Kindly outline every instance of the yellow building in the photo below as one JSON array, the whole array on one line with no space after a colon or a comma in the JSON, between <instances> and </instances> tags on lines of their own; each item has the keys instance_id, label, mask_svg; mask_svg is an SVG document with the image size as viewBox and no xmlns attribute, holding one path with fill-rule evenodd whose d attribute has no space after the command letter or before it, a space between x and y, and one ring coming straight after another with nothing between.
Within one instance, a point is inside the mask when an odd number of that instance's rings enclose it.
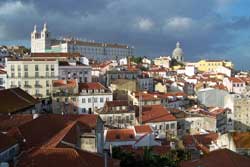
<instances>
[{"instance_id":1,"label":"yellow building","mask_svg":"<svg viewBox=\"0 0 250 167\"><path fill-rule=\"evenodd\" d=\"M233 68L233 63L229 61L225 60L199 60L201 61L197 62L196 66L198 70L198 71L207 72L214 72L216 71L218 67L223 66L231 68Z\"/></svg>"},{"instance_id":2,"label":"yellow building","mask_svg":"<svg viewBox=\"0 0 250 167\"><path fill-rule=\"evenodd\" d=\"M15 87L19 87L21 88L33 96L40 98L45 98L50 96L51 92L52 80L56 80L58 77L58 61L54 59L45 59L39 58L41 59L10 59L6 61L6 67L8 79L7 83L7 87L10 88Z\"/></svg>"},{"instance_id":3,"label":"yellow building","mask_svg":"<svg viewBox=\"0 0 250 167\"><path fill-rule=\"evenodd\" d=\"M167 93L167 86L161 82L159 82L155 84L155 88L154 86L156 92Z\"/></svg>"}]
</instances>

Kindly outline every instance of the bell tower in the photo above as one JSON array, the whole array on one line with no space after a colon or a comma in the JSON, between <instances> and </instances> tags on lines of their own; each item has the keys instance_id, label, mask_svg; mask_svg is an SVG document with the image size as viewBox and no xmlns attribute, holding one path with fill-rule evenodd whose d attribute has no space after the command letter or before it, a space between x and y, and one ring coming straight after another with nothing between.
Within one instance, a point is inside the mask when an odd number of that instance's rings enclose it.
<instances>
[{"instance_id":1,"label":"bell tower","mask_svg":"<svg viewBox=\"0 0 250 167\"><path fill-rule=\"evenodd\" d=\"M37 28L35 24L34 29L32 33L31 34L31 52L34 53L43 53L50 49L51 49L51 45L50 32L48 31L47 24L45 23L41 32L42 33L37 32Z\"/></svg>"}]
</instances>

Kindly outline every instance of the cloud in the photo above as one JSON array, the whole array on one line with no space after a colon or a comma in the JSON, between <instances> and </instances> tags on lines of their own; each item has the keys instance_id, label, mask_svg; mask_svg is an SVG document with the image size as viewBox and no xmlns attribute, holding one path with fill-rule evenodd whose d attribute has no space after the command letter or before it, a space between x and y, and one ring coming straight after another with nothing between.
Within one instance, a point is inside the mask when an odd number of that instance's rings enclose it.
<instances>
[{"instance_id":1,"label":"cloud","mask_svg":"<svg viewBox=\"0 0 250 167\"><path fill-rule=\"evenodd\" d=\"M248 33L248 28L242 27L249 27L250 19L247 17L242 17L231 20L217 10L234 4L234 0L211 0L207 1L193 0L180 0L176 1L170 0L159 0L152 2L152 0L138 0L134 1L122 0L86 0L82 1L76 0L15 0L0 1L0 19L1 23L0 30L0 44L6 41L23 40L29 41L34 24L38 24L38 30L40 30L44 22L47 22L53 37L68 36L74 36L80 38L85 38L98 41L103 41L129 44L135 46L137 55L156 56L170 54L174 48L176 41L181 41L183 47L186 55L186 60L194 60L205 55L209 55L214 58L218 54L224 53L228 55L228 50L234 46L236 38L239 38L237 34L231 32L236 31L240 33L243 30Z\"/></svg>"},{"instance_id":2,"label":"cloud","mask_svg":"<svg viewBox=\"0 0 250 167\"><path fill-rule=\"evenodd\" d=\"M154 22L151 20L147 18L140 18L138 19L137 20L136 26L140 29L140 30L145 31L151 30L154 26Z\"/></svg>"},{"instance_id":3,"label":"cloud","mask_svg":"<svg viewBox=\"0 0 250 167\"><path fill-rule=\"evenodd\" d=\"M193 23L194 24L192 19L187 17L173 17L168 19L167 20L165 26L166 29L169 30L176 30L174 31L178 30L177 31L187 30L192 27Z\"/></svg>"}]
</instances>

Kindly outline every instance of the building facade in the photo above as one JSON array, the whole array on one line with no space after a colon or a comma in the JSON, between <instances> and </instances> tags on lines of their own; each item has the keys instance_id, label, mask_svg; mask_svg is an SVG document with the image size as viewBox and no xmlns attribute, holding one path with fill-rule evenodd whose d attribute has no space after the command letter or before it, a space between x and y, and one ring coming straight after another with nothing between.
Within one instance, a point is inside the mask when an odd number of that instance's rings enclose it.
<instances>
[{"instance_id":1,"label":"building facade","mask_svg":"<svg viewBox=\"0 0 250 167\"><path fill-rule=\"evenodd\" d=\"M92 81L91 72L91 68L92 67L80 64L79 64L76 62L59 62L59 79L65 80L76 79L81 83L90 82Z\"/></svg>"},{"instance_id":2,"label":"building facade","mask_svg":"<svg viewBox=\"0 0 250 167\"><path fill-rule=\"evenodd\" d=\"M103 60L118 59L124 57L133 56L134 54L134 48L135 47L121 44L104 43L100 43L92 41L83 41L72 39L61 39L63 40L56 39L52 39L49 31L46 24L45 23L43 29L40 33L37 30L35 25L33 32L31 34L31 52L34 53L54 52L71 53L79 53L82 55L87 56L85 57L90 58L98 60Z\"/></svg>"},{"instance_id":3,"label":"building facade","mask_svg":"<svg viewBox=\"0 0 250 167\"><path fill-rule=\"evenodd\" d=\"M58 61L53 59L32 59L28 58L26 59L13 59L7 60L6 65L7 75L8 79L7 88L19 87L21 88L33 96L40 98L44 98L49 97L51 93L51 89L52 81L58 78Z\"/></svg>"},{"instance_id":4,"label":"building facade","mask_svg":"<svg viewBox=\"0 0 250 167\"><path fill-rule=\"evenodd\" d=\"M77 105L78 109L78 113L83 114L89 113L90 114L103 107L106 101L111 101L113 100L113 96L112 92L108 89L104 87L104 86L97 82L95 82L90 83L80 83L79 86L79 95L77 98L78 103Z\"/></svg>"}]
</instances>

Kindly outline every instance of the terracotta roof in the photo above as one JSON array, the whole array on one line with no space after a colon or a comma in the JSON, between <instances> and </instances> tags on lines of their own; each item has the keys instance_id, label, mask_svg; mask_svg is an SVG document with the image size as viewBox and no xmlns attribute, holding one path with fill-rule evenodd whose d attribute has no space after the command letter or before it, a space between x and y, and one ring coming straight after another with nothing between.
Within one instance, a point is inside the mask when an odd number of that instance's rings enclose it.
<instances>
[{"instance_id":1,"label":"terracotta roof","mask_svg":"<svg viewBox=\"0 0 250 167\"><path fill-rule=\"evenodd\" d=\"M126 100L115 100L113 101L106 101L106 105L109 107L124 106L128 106L129 104L130 103Z\"/></svg>"},{"instance_id":2,"label":"terracotta roof","mask_svg":"<svg viewBox=\"0 0 250 167\"><path fill-rule=\"evenodd\" d=\"M77 85L77 81L75 80L53 80L52 83L53 87L76 87Z\"/></svg>"},{"instance_id":3,"label":"terracotta roof","mask_svg":"<svg viewBox=\"0 0 250 167\"><path fill-rule=\"evenodd\" d=\"M110 142L121 141L133 141L137 140L135 138L135 134L133 129L109 129L107 130L106 141Z\"/></svg>"},{"instance_id":4,"label":"terracotta roof","mask_svg":"<svg viewBox=\"0 0 250 167\"><path fill-rule=\"evenodd\" d=\"M180 167L223 167L221 166L230 167L249 167L250 161L250 159L247 157L236 153L227 149L222 149L214 151L213 151L200 159L196 160L185 161L180 163Z\"/></svg>"},{"instance_id":5,"label":"terracotta roof","mask_svg":"<svg viewBox=\"0 0 250 167\"><path fill-rule=\"evenodd\" d=\"M20 126L28 122L33 120L33 118L32 114L15 114L10 116L8 115L0 115L0 131L3 132L7 132L9 129Z\"/></svg>"},{"instance_id":6,"label":"terracotta roof","mask_svg":"<svg viewBox=\"0 0 250 167\"><path fill-rule=\"evenodd\" d=\"M229 77L229 80L234 83L240 83L244 82L242 79L234 77Z\"/></svg>"},{"instance_id":7,"label":"terracotta roof","mask_svg":"<svg viewBox=\"0 0 250 167\"><path fill-rule=\"evenodd\" d=\"M134 96L138 99L140 94L141 98L141 99L146 101L149 100L160 100L160 98L152 94L145 92L134 92Z\"/></svg>"},{"instance_id":8,"label":"terracotta roof","mask_svg":"<svg viewBox=\"0 0 250 167\"><path fill-rule=\"evenodd\" d=\"M136 133L152 133L153 131L149 125L141 125L137 126L134 126Z\"/></svg>"},{"instance_id":9,"label":"terracotta roof","mask_svg":"<svg viewBox=\"0 0 250 167\"><path fill-rule=\"evenodd\" d=\"M91 129L96 128L97 121L98 117L97 115L60 115L55 114L51 115L42 115L35 119L16 128L12 129L8 132L8 135L11 136L15 137L19 140L23 140L24 139L26 140L25 145L26 148L28 148L40 146L45 145L49 143L53 143L53 139L57 139L56 143L59 138L64 138L70 130L71 128L68 129L69 125L72 125L72 129L74 127L71 122L76 122L78 123L87 129Z\"/></svg>"},{"instance_id":10,"label":"terracotta roof","mask_svg":"<svg viewBox=\"0 0 250 167\"><path fill-rule=\"evenodd\" d=\"M39 103L38 100L35 99L30 95L21 89L19 88L9 88L11 89L0 90L0 99L1 103L0 112L2 114L14 113L32 107L38 103Z\"/></svg>"},{"instance_id":11,"label":"terracotta roof","mask_svg":"<svg viewBox=\"0 0 250 167\"><path fill-rule=\"evenodd\" d=\"M163 145L159 146L153 146L149 147L152 149L153 154L160 155L165 155L171 151L171 147L168 145ZM144 147L133 148L132 146L121 146L121 149L126 152L135 154L137 156L143 156L145 151L144 152Z\"/></svg>"},{"instance_id":12,"label":"terracotta roof","mask_svg":"<svg viewBox=\"0 0 250 167\"><path fill-rule=\"evenodd\" d=\"M36 167L52 167L56 166L65 167L72 167L70 166L79 167L90 167L90 165L87 160L80 156L75 149L69 148L40 148L30 153L26 156L23 156L18 163L18 167L25 167L29 166Z\"/></svg>"},{"instance_id":13,"label":"terracotta roof","mask_svg":"<svg viewBox=\"0 0 250 167\"><path fill-rule=\"evenodd\" d=\"M53 57L51 58L60 57L65 57L69 58L74 57L80 57L80 53L31 53L31 57L39 57L37 58L42 57Z\"/></svg>"},{"instance_id":14,"label":"terracotta roof","mask_svg":"<svg viewBox=\"0 0 250 167\"><path fill-rule=\"evenodd\" d=\"M196 146L197 149L200 149L204 151L205 149L206 153L208 149L210 144L212 144L212 141L216 141L218 138L218 134L214 132L210 132L212 133L205 134L189 135L185 136L183 139L183 143L187 148L191 146L192 148L192 146Z\"/></svg>"},{"instance_id":15,"label":"terracotta roof","mask_svg":"<svg viewBox=\"0 0 250 167\"><path fill-rule=\"evenodd\" d=\"M226 90L227 91L228 90L227 87L222 84L216 84L213 88L222 90Z\"/></svg>"},{"instance_id":16,"label":"terracotta roof","mask_svg":"<svg viewBox=\"0 0 250 167\"><path fill-rule=\"evenodd\" d=\"M7 72L3 70L0 70L0 74L7 74Z\"/></svg>"},{"instance_id":17,"label":"terracotta roof","mask_svg":"<svg viewBox=\"0 0 250 167\"><path fill-rule=\"evenodd\" d=\"M143 123L158 122L177 121L176 120L176 118L170 113L169 113L167 109L161 105L152 105L148 106L143 106L142 109L142 121Z\"/></svg>"},{"instance_id":18,"label":"terracotta roof","mask_svg":"<svg viewBox=\"0 0 250 167\"><path fill-rule=\"evenodd\" d=\"M250 132L235 132L233 133L232 134L232 135L234 142L236 146L236 148L240 148L249 149L250 147L250 141L249 143L250 139Z\"/></svg>"},{"instance_id":19,"label":"terracotta roof","mask_svg":"<svg viewBox=\"0 0 250 167\"><path fill-rule=\"evenodd\" d=\"M11 147L16 144L17 144L17 141L13 138L1 133L0 134L0 153Z\"/></svg>"},{"instance_id":20,"label":"terracotta roof","mask_svg":"<svg viewBox=\"0 0 250 167\"><path fill-rule=\"evenodd\" d=\"M83 90L93 90L96 89L94 90L101 89L106 89L101 83L97 82L94 82L90 83L79 83L79 88L80 92Z\"/></svg>"}]
</instances>

